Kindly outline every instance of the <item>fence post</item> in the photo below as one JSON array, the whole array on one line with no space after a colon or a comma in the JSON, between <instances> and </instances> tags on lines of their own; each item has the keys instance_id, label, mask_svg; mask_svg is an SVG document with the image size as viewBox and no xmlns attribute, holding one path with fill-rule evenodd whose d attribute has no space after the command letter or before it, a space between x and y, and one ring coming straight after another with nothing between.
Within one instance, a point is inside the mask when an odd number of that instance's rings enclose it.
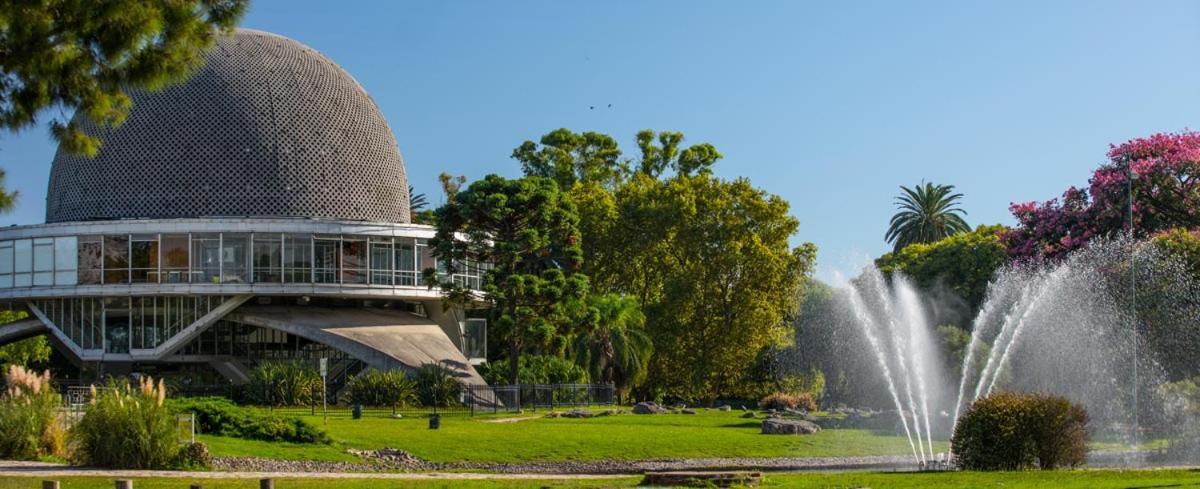
<instances>
[{"instance_id":1,"label":"fence post","mask_svg":"<svg viewBox=\"0 0 1200 489\"><path fill-rule=\"evenodd\" d=\"M115 489L133 489L133 484L132 480L126 479L119 479L115 481Z\"/></svg>"},{"instance_id":2,"label":"fence post","mask_svg":"<svg viewBox=\"0 0 1200 489\"><path fill-rule=\"evenodd\" d=\"M274 489L274 483L273 479L269 478L260 479L259 489Z\"/></svg>"},{"instance_id":3,"label":"fence post","mask_svg":"<svg viewBox=\"0 0 1200 489\"><path fill-rule=\"evenodd\" d=\"M43 480L42 483L42 489L59 489L60 487L59 481L55 480Z\"/></svg>"}]
</instances>

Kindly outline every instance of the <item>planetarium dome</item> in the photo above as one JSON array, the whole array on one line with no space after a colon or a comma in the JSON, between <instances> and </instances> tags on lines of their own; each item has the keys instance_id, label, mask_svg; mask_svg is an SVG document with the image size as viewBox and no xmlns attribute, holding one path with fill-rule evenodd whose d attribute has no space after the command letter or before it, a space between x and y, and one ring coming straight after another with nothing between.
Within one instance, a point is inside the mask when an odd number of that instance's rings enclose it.
<instances>
[{"instance_id":1,"label":"planetarium dome","mask_svg":"<svg viewBox=\"0 0 1200 489\"><path fill-rule=\"evenodd\" d=\"M324 55L296 41L270 33L243 29L219 39L205 57L206 63L187 81L156 92L132 91L133 106L125 123L115 128L99 128L85 119L79 121L86 131L104 141L98 154L90 158L59 151L54 158L47 196L46 222L215 217L287 217L405 223L410 222L405 168L393 134L374 101L352 77Z\"/></svg>"}]
</instances>

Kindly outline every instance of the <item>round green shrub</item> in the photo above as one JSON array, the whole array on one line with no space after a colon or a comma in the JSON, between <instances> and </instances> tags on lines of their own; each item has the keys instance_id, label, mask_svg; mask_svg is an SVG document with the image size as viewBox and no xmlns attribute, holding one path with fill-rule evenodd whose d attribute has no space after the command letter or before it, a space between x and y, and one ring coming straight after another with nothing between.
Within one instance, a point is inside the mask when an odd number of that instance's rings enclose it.
<instances>
[{"instance_id":1,"label":"round green shrub","mask_svg":"<svg viewBox=\"0 0 1200 489\"><path fill-rule=\"evenodd\" d=\"M1032 468L1049 469L1079 466L1086 461L1088 434L1086 428L1088 416L1084 409L1063 397L1043 394L1001 392L976 400L958 420L951 442L956 462L959 467L968 470L1020 470Z\"/></svg>"}]
</instances>

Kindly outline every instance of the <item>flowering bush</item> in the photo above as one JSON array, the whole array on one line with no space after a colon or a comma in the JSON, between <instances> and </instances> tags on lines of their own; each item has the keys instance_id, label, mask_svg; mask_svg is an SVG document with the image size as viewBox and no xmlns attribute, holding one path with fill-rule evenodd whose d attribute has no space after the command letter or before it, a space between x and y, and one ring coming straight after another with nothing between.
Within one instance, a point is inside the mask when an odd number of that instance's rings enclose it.
<instances>
[{"instance_id":1,"label":"flowering bush","mask_svg":"<svg viewBox=\"0 0 1200 489\"><path fill-rule=\"evenodd\" d=\"M110 468L139 469L165 468L177 463L181 448L176 430L177 422L172 410L164 404L166 390L161 379L156 386L151 378L143 378L136 388L125 382L113 383L98 393L93 386L92 401L87 407L83 416L71 432L75 445L72 455L77 463Z\"/></svg>"},{"instance_id":2,"label":"flowering bush","mask_svg":"<svg viewBox=\"0 0 1200 489\"><path fill-rule=\"evenodd\" d=\"M1110 147L1109 161L1093 172L1087 189L1069 188L1060 199L1014 204L1009 207L1019 225L1002 237L1011 257L1019 259L1058 258L1081 247L1096 236L1107 236L1129 227L1129 176L1133 175L1133 227L1139 236L1177 227L1200 227L1200 132L1185 131L1173 134L1157 134Z\"/></svg>"},{"instance_id":3,"label":"flowering bush","mask_svg":"<svg viewBox=\"0 0 1200 489\"><path fill-rule=\"evenodd\" d=\"M9 388L0 396L0 458L29 460L45 456L61 456L64 452L64 431L57 413L61 398L50 385L50 376L48 371L40 375L17 365L10 365L4 377Z\"/></svg>"}]
</instances>

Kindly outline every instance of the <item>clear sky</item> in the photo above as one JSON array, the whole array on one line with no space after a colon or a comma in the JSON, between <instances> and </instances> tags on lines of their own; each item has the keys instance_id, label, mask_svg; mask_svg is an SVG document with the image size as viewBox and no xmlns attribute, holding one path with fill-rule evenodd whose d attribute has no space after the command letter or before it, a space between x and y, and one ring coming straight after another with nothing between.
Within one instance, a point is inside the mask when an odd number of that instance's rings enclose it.
<instances>
[{"instance_id":1,"label":"clear sky","mask_svg":"<svg viewBox=\"0 0 1200 489\"><path fill-rule=\"evenodd\" d=\"M1070 185L1084 185L1091 169L1103 161L1108 144L1155 132L1200 127L1200 1L885 2L509 1L350 2L254 0L243 26L282 34L321 50L357 78L380 105L400 144L412 185L440 202L436 177L442 170L477 178L491 172L517 177L520 167L509 158L512 148L557 127L611 133L632 153L634 132L642 128L683 131L689 143L712 142L726 155L715 170L723 177L747 176L755 185L788 199L801 225L795 242L810 241L819 245L819 276L828 280L836 269L849 271L889 248L882 239L899 185L926 180L958 186L971 224L1010 223L1009 202L1053 198ZM2 225L43 223L46 181L54 148L43 128L0 136L0 166L8 170L8 186L22 192L17 212L0 218Z\"/></svg>"}]
</instances>

